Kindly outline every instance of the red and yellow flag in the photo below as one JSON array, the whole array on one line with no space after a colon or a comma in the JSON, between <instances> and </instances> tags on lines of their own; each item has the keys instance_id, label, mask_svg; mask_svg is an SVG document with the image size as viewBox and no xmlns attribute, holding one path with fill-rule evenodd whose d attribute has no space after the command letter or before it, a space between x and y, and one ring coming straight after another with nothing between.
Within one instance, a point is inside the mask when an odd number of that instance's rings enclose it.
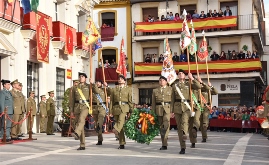
<instances>
[{"instance_id":1,"label":"red and yellow flag","mask_svg":"<svg viewBox=\"0 0 269 165\"><path fill-rule=\"evenodd\" d=\"M72 70L71 69L67 69L66 73L67 77L67 79L71 79L72 77Z\"/></svg>"},{"instance_id":2,"label":"red and yellow flag","mask_svg":"<svg viewBox=\"0 0 269 165\"><path fill-rule=\"evenodd\" d=\"M120 51L120 55L118 59L119 59L118 61L118 65L116 71L117 73L123 75L126 79L127 74L126 63L126 59L125 61L126 56L124 46L124 39L122 38Z\"/></svg>"},{"instance_id":3,"label":"red and yellow flag","mask_svg":"<svg viewBox=\"0 0 269 165\"><path fill-rule=\"evenodd\" d=\"M83 32L82 37L82 43L86 46L88 46L96 42L97 39L100 38L100 35L94 23L90 17L89 16L87 27L86 25L86 30Z\"/></svg>"}]
</instances>

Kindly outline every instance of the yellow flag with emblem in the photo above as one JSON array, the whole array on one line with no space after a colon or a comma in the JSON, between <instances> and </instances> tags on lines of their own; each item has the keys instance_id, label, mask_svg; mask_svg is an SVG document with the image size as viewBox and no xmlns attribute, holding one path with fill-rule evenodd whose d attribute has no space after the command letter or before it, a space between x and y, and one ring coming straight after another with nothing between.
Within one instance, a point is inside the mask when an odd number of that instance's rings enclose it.
<instances>
[{"instance_id":1,"label":"yellow flag with emblem","mask_svg":"<svg viewBox=\"0 0 269 165\"><path fill-rule=\"evenodd\" d=\"M82 37L82 41L85 46L88 46L96 42L99 37L100 39L100 35L94 23L90 17L88 19L87 27L86 25L86 30L83 32Z\"/></svg>"},{"instance_id":2,"label":"yellow flag with emblem","mask_svg":"<svg viewBox=\"0 0 269 165\"><path fill-rule=\"evenodd\" d=\"M85 103L88 108L89 108L89 114L92 115L92 109L89 104L90 103L86 102L86 98L85 98L84 94L83 94L81 89L77 88L78 91L82 99L85 100Z\"/></svg>"}]
</instances>

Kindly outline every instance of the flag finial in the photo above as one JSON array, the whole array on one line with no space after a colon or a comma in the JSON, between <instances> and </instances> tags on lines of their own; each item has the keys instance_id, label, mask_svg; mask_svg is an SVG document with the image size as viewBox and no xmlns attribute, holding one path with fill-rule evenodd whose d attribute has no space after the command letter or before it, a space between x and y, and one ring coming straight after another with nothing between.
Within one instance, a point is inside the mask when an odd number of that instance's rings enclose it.
<instances>
[{"instance_id":1,"label":"flag finial","mask_svg":"<svg viewBox=\"0 0 269 165\"><path fill-rule=\"evenodd\" d=\"M191 18L190 24L193 25L192 19Z\"/></svg>"},{"instance_id":2,"label":"flag finial","mask_svg":"<svg viewBox=\"0 0 269 165\"><path fill-rule=\"evenodd\" d=\"M202 35L205 35L204 29L202 32Z\"/></svg>"},{"instance_id":3,"label":"flag finial","mask_svg":"<svg viewBox=\"0 0 269 165\"><path fill-rule=\"evenodd\" d=\"M186 16L187 14L186 10L184 8L182 15Z\"/></svg>"}]
</instances>

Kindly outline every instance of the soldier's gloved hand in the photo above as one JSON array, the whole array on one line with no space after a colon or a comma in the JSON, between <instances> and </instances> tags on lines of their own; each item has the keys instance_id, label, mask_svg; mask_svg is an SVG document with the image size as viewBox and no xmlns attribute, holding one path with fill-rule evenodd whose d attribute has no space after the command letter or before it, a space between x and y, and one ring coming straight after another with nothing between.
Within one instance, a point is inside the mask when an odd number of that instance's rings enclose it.
<instances>
[{"instance_id":1,"label":"soldier's gloved hand","mask_svg":"<svg viewBox=\"0 0 269 165\"><path fill-rule=\"evenodd\" d=\"M108 87L108 84L105 82L103 83L105 87Z\"/></svg>"},{"instance_id":2,"label":"soldier's gloved hand","mask_svg":"<svg viewBox=\"0 0 269 165\"><path fill-rule=\"evenodd\" d=\"M191 112L191 117L194 117L195 116L195 112Z\"/></svg>"}]
</instances>

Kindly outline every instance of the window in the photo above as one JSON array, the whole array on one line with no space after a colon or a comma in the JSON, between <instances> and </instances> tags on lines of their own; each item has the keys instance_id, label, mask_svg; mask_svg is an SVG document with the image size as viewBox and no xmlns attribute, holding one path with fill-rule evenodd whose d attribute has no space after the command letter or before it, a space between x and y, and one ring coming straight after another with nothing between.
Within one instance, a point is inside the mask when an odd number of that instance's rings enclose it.
<instances>
[{"instance_id":1,"label":"window","mask_svg":"<svg viewBox=\"0 0 269 165\"><path fill-rule=\"evenodd\" d=\"M115 49L104 49L106 50L102 50L103 62L104 64L106 59L107 61L108 59L108 61L111 65L113 59L116 63L117 62L116 55L117 53Z\"/></svg>"},{"instance_id":2,"label":"window","mask_svg":"<svg viewBox=\"0 0 269 165\"><path fill-rule=\"evenodd\" d=\"M193 5L180 5L180 11L179 15L182 15L184 8L186 11L186 12L191 14L192 15L193 15L195 10L196 10L196 5L195 4ZM197 11L197 12L199 15L201 11ZM206 14L206 11L205 12Z\"/></svg>"},{"instance_id":3,"label":"window","mask_svg":"<svg viewBox=\"0 0 269 165\"><path fill-rule=\"evenodd\" d=\"M115 19L115 12L106 12L101 14L102 20L102 25L106 24L107 26L111 27L115 27L116 24Z\"/></svg>"},{"instance_id":4,"label":"window","mask_svg":"<svg viewBox=\"0 0 269 165\"><path fill-rule=\"evenodd\" d=\"M38 71L39 67L37 63L35 63L28 61L27 64L27 99L29 96L29 92L31 91L35 91L35 95L37 102L39 98L39 96L38 98L39 94L39 80L38 82L39 78L39 74Z\"/></svg>"},{"instance_id":5,"label":"window","mask_svg":"<svg viewBox=\"0 0 269 165\"><path fill-rule=\"evenodd\" d=\"M228 51L231 51L231 53L234 49L237 54L239 52L238 47L238 43L230 43L228 44L221 44L221 51L224 51L227 57Z\"/></svg>"},{"instance_id":6,"label":"window","mask_svg":"<svg viewBox=\"0 0 269 165\"><path fill-rule=\"evenodd\" d=\"M240 94L218 94L218 105L221 106L238 106L240 103Z\"/></svg>"},{"instance_id":7,"label":"window","mask_svg":"<svg viewBox=\"0 0 269 165\"><path fill-rule=\"evenodd\" d=\"M153 55L155 54L158 56L156 57L160 57L158 55L158 49L160 48L156 47L152 47L154 48L143 48L143 61L144 63L147 56L148 54L152 60ZM156 62L152 61L154 63L159 61L154 61Z\"/></svg>"},{"instance_id":8,"label":"window","mask_svg":"<svg viewBox=\"0 0 269 165\"><path fill-rule=\"evenodd\" d=\"M229 6L232 13L232 16L237 16L238 12L238 2L237 1L234 1L230 2L222 2L220 3L220 7L223 12L226 10L226 6Z\"/></svg>"},{"instance_id":9,"label":"window","mask_svg":"<svg viewBox=\"0 0 269 165\"><path fill-rule=\"evenodd\" d=\"M77 28L78 32L84 32L86 27L87 19L86 14L82 11L77 12L80 14L77 16Z\"/></svg>"},{"instance_id":10,"label":"window","mask_svg":"<svg viewBox=\"0 0 269 165\"><path fill-rule=\"evenodd\" d=\"M156 7L152 8L144 8L142 9L143 15L143 22L148 20L148 16L151 15L149 16L154 17L154 19L157 19L158 16L159 18L158 13L158 8Z\"/></svg>"},{"instance_id":11,"label":"window","mask_svg":"<svg viewBox=\"0 0 269 165\"><path fill-rule=\"evenodd\" d=\"M58 9L58 4L56 2L55 4L55 21L58 21L58 10L57 7Z\"/></svg>"},{"instance_id":12,"label":"window","mask_svg":"<svg viewBox=\"0 0 269 165\"><path fill-rule=\"evenodd\" d=\"M141 105L146 104L150 104L151 106L152 102L152 96L153 88L142 88L144 89L139 89L139 104Z\"/></svg>"},{"instance_id":13,"label":"window","mask_svg":"<svg viewBox=\"0 0 269 165\"><path fill-rule=\"evenodd\" d=\"M58 102L57 101L57 106L60 107L62 106L62 102L64 97L65 87L65 69L57 68L56 69L56 99Z\"/></svg>"}]
</instances>

